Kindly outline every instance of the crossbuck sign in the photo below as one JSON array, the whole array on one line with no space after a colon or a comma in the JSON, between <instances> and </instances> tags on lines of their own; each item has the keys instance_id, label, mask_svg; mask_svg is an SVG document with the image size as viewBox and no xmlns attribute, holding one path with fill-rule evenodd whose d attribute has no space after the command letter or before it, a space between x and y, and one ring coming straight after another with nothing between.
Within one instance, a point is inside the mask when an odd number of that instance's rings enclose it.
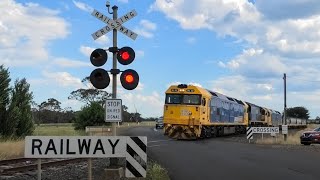
<instances>
[{"instance_id":1,"label":"crossbuck sign","mask_svg":"<svg viewBox=\"0 0 320 180\"><path fill-rule=\"evenodd\" d=\"M134 40L135 40L138 35L134 32L128 29L122 25L124 23L136 16L137 16L137 12L134 10L132 10L123 16L114 21L115 20L113 20L109 18L105 15L98 11L94 9L94 10L91 15L95 17L103 22L107 24L106 26L92 34L93 39L95 40L114 29L116 29L125 35Z\"/></svg>"}]
</instances>

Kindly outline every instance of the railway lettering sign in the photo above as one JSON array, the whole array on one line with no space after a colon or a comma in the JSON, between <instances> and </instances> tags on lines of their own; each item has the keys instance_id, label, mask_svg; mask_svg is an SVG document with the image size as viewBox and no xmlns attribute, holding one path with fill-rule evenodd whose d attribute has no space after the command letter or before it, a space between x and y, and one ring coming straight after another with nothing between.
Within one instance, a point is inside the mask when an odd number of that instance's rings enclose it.
<instances>
[{"instance_id":1,"label":"railway lettering sign","mask_svg":"<svg viewBox=\"0 0 320 180\"><path fill-rule=\"evenodd\" d=\"M147 137L143 136L74 136L26 136L25 141L25 158L96 158L119 157L126 157L126 170L125 168L126 177L146 177L147 163Z\"/></svg>"},{"instance_id":2,"label":"railway lettering sign","mask_svg":"<svg viewBox=\"0 0 320 180\"><path fill-rule=\"evenodd\" d=\"M252 127L253 134L254 133L258 133L262 134L267 133L279 133L279 127Z\"/></svg>"},{"instance_id":3,"label":"railway lettering sign","mask_svg":"<svg viewBox=\"0 0 320 180\"><path fill-rule=\"evenodd\" d=\"M91 158L114 157L125 157L127 137L119 136L68 136L27 136L25 140L25 157L28 158Z\"/></svg>"}]
</instances>

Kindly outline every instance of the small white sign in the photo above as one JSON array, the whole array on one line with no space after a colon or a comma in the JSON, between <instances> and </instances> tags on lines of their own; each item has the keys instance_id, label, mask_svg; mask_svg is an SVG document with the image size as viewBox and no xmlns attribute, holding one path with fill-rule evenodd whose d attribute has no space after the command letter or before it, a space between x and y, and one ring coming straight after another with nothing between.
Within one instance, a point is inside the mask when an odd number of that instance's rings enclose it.
<instances>
[{"instance_id":1,"label":"small white sign","mask_svg":"<svg viewBox=\"0 0 320 180\"><path fill-rule=\"evenodd\" d=\"M288 125L282 125L282 134L288 134Z\"/></svg>"},{"instance_id":2,"label":"small white sign","mask_svg":"<svg viewBox=\"0 0 320 180\"><path fill-rule=\"evenodd\" d=\"M127 136L27 136L25 139L25 157L28 158L94 158L117 157L126 157L126 150Z\"/></svg>"},{"instance_id":3,"label":"small white sign","mask_svg":"<svg viewBox=\"0 0 320 180\"><path fill-rule=\"evenodd\" d=\"M121 122L122 120L122 100L120 99L107 99L106 102L106 111L105 122Z\"/></svg>"},{"instance_id":4,"label":"small white sign","mask_svg":"<svg viewBox=\"0 0 320 180\"><path fill-rule=\"evenodd\" d=\"M272 133L279 133L279 127L252 127L252 131L254 134L259 133L257 134L261 133L259 134Z\"/></svg>"}]
</instances>

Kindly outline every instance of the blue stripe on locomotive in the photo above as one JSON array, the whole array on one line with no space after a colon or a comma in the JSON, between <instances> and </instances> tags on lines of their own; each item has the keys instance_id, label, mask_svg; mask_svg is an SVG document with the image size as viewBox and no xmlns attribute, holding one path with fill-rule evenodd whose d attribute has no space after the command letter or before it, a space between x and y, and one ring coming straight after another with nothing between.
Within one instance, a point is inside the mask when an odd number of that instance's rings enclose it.
<instances>
[{"instance_id":1,"label":"blue stripe on locomotive","mask_svg":"<svg viewBox=\"0 0 320 180\"><path fill-rule=\"evenodd\" d=\"M210 110L211 108L210 115L210 121L214 123L219 123L217 122L224 123L232 123L243 122L244 112L244 105L240 104L236 102L225 99L220 97L212 96L210 104Z\"/></svg>"}]
</instances>

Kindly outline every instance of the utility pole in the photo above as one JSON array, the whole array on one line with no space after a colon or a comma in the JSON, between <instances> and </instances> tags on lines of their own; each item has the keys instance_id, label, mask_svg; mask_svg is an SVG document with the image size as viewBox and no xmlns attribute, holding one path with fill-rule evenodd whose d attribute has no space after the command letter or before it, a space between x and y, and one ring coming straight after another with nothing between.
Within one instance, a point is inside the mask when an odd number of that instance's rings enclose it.
<instances>
[{"instance_id":1,"label":"utility pole","mask_svg":"<svg viewBox=\"0 0 320 180\"><path fill-rule=\"evenodd\" d=\"M285 125L287 125L286 116L286 107L287 109L286 100L286 74L285 72L283 77L284 83L284 113L283 120ZM284 134L284 140L287 141L287 134Z\"/></svg>"}]
</instances>

